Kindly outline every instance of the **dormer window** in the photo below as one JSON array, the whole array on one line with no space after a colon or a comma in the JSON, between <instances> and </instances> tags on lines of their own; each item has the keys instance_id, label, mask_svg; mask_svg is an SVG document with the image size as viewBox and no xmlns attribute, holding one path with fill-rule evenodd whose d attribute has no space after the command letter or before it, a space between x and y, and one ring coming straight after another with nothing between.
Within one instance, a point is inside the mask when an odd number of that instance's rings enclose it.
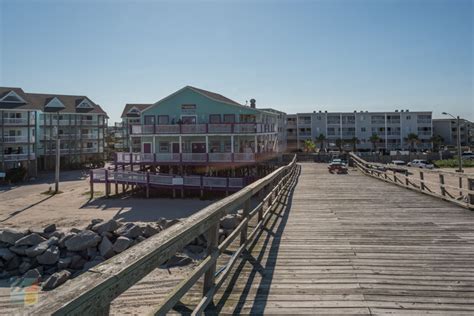
<instances>
[{"instance_id":1,"label":"dormer window","mask_svg":"<svg viewBox=\"0 0 474 316\"><path fill-rule=\"evenodd\" d=\"M65 108L64 104L56 97L55 97L49 101L46 105L45 107L48 108Z\"/></svg>"},{"instance_id":2,"label":"dormer window","mask_svg":"<svg viewBox=\"0 0 474 316\"><path fill-rule=\"evenodd\" d=\"M77 105L77 108L84 108L88 109L89 108L93 108L94 106L86 99L85 99Z\"/></svg>"},{"instance_id":3,"label":"dormer window","mask_svg":"<svg viewBox=\"0 0 474 316\"><path fill-rule=\"evenodd\" d=\"M140 114L140 111L138 109L134 108L133 108L127 113L130 114Z\"/></svg>"},{"instance_id":4,"label":"dormer window","mask_svg":"<svg viewBox=\"0 0 474 316\"><path fill-rule=\"evenodd\" d=\"M26 103L26 101L22 98L14 91L12 90L3 97L0 100L0 102L17 103Z\"/></svg>"}]
</instances>

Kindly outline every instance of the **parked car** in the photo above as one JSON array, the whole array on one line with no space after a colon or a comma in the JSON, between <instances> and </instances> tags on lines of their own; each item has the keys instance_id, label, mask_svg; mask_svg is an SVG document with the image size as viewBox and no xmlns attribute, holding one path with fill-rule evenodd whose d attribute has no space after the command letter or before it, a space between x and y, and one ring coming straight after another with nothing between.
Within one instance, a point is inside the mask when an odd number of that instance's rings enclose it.
<instances>
[{"instance_id":1,"label":"parked car","mask_svg":"<svg viewBox=\"0 0 474 316\"><path fill-rule=\"evenodd\" d=\"M391 163L391 164L399 166L402 166L406 165L405 161L401 160L393 160Z\"/></svg>"},{"instance_id":2,"label":"parked car","mask_svg":"<svg viewBox=\"0 0 474 316\"><path fill-rule=\"evenodd\" d=\"M468 160L474 160L474 153L472 152L463 152L461 157L463 158L461 159Z\"/></svg>"},{"instance_id":3,"label":"parked car","mask_svg":"<svg viewBox=\"0 0 474 316\"><path fill-rule=\"evenodd\" d=\"M416 159L406 164L410 167L415 167L429 169L433 169L434 167L434 165L430 163L427 162L429 161L418 159Z\"/></svg>"},{"instance_id":4,"label":"parked car","mask_svg":"<svg viewBox=\"0 0 474 316\"><path fill-rule=\"evenodd\" d=\"M347 174L348 171L347 170L346 164L340 159L334 159L329 163L328 167L328 171L331 173L343 174Z\"/></svg>"}]
</instances>

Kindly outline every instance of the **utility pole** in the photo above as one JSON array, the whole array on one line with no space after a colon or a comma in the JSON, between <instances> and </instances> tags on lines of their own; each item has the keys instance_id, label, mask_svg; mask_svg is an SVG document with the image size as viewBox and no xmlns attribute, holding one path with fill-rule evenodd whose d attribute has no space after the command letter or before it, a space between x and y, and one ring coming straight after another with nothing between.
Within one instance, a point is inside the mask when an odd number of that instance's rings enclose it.
<instances>
[{"instance_id":1,"label":"utility pole","mask_svg":"<svg viewBox=\"0 0 474 316\"><path fill-rule=\"evenodd\" d=\"M56 157L55 176L55 193L58 193L59 191L59 182L60 164L60 140L59 135L56 135Z\"/></svg>"},{"instance_id":2,"label":"utility pole","mask_svg":"<svg viewBox=\"0 0 474 316\"><path fill-rule=\"evenodd\" d=\"M458 163L459 165L458 172L462 173L463 172L462 163L462 159L461 140L461 133L460 118L461 117L457 116L457 137L458 155Z\"/></svg>"}]
</instances>

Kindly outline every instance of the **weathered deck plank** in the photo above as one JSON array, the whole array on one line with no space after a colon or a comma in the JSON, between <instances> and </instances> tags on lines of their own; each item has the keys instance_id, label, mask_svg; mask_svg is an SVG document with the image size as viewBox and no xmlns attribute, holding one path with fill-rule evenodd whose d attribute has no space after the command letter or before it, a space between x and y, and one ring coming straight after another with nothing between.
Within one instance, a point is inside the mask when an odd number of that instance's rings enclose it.
<instances>
[{"instance_id":1,"label":"weathered deck plank","mask_svg":"<svg viewBox=\"0 0 474 316\"><path fill-rule=\"evenodd\" d=\"M266 229L252 247L250 252L235 269L235 276L228 281L214 299L214 312L241 314L411 314L458 315L474 313L474 213L444 201L367 177L356 171L352 171L347 175L333 175L328 173L324 165L304 163L298 183L291 198L280 208L281 212L271 218Z\"/></svg>"}]
</instances>

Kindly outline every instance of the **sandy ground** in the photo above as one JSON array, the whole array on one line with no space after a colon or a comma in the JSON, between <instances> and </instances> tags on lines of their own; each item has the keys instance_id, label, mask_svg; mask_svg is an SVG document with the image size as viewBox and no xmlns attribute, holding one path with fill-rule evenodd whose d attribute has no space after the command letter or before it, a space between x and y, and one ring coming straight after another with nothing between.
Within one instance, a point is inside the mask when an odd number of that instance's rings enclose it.
<instances>
[{"instance_id":1,"label":"sandy ground","mask_svg":"<svg viewBox=\"0 0 474 316\"><path fill-rule=\"evenodd\" d=\"M127 222L148 222L155 221L162 217L169 219L183 218L191 215L215 201L210 200L154 198L149 199L129 197L109 198L99 197L89 201L89 183L86 175L79 171L62 172L61 177L60 189L63 193L54 196L41 194L54 186L52 174L42 175L39 179L32 183L11 187L0 187L0 228L16 228L20 229L39 228L51 223L55 223L59 229L82 228L90 223L91 219L97 218L108 219L112 218ZM162 300L165 296L196 264L183 267L168 269L156 269L114 301L111 307L111 314L118 315L138 315L148 312ZM0 314L23 314L21 305L15 304L12 300L12 291L9 280L1 280L0 285ZM96 184L95 191L104 192L104 184ZM39 299L46 293L40 291ZM138 300L137 297L145 297L144 301ZM161 284L158 288L154 284Z\"/></svg>"},{"instance_id":2,"label":"sandy ground","mask_svg":"<svg viewBox=\"0 0 474 316\"><path fill-rule=\"evenodd\" d=\"M63 193L54 196L41 194L50 188L54 188L52 175L45 175L42 179L30 184L7 188L0 188L0 228L8 227L13 228L38 228L54 222L60 230L75 227L80 228L86 226L93 218L109 219L113 218L122 221L137 221L144 222L155 221L161 217L170 219L187 217L215 201L210 200L188 199L169 199L165 198L151 199L126 197L116 198L96 198L89 201L89 183L86 176L78 171L62 172L61 178L60 189ZM95 184L95 190L104 193L104 184Z\"/></svg>"}]
</instances>

